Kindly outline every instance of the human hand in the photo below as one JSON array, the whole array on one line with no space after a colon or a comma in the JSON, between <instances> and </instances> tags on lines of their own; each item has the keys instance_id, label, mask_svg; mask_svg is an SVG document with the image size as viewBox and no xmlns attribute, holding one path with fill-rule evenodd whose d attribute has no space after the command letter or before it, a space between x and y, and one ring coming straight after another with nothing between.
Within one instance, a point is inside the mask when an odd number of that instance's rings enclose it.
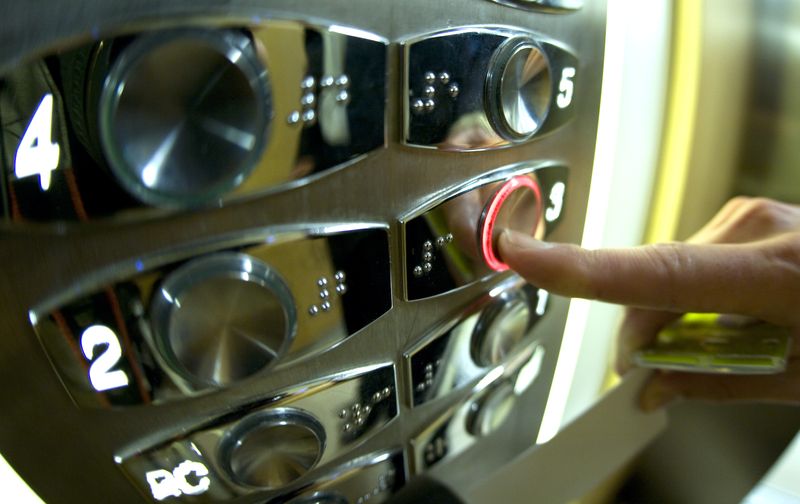
<instances>
[{"instance_id":1,"label":"human hand","mask_svg":"<svg viewBox=\"0 0 800 504\"><path fill-rule=\"evenodd\" d=\"M733 376L670 372L655 373L643 391L640 400L643 410L656 409L679 397L719 400L755 400L800 403L800 207L762 198L737 197L728 202L708 224L686 242L643 246L625 249L586 250L574 245L546 243L516 233L504 232L497 244L503 261L533 284L556 294L628 305L618 336L617 369L622 374L631 367L631 353L654 340L660 329L686 312L713 312L748 316L792 329L793 346L786 372L764 376Z\"/></svg>"}]
</instances>

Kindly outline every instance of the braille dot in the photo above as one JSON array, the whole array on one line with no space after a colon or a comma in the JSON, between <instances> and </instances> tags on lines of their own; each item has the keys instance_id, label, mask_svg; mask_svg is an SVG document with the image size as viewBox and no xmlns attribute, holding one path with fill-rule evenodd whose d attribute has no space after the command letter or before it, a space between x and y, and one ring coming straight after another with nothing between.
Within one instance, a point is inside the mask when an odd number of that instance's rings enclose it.
<instances>
[{"instance_id":1,"label":"braille dot","mask_svg":"<svg viewBox=\"0 0 800 504\"><path fill-rule=\"evenodd\" d=\"M328 290L327 289L323 289L319 291L320 298L324 299L328 299L330 296L330 294Z\"/></svg>"},{"instance_id":2,"label":"braille dot","mask_svg":"<svg viewBox=\"0 0 800 504\"><path fill-rule=\"evenodd\" d=\"M320 306L323 311L328 312L332 307L330 302L326 301L322 303L321 304Z\"/></svg>"},{"instance_id":3,"label":"braille dot","mask_svg":"<svg viewBox=\"0 0 800 504\"><path fill-rule=\"evenodd\" d=\"M346 275L344 271L337 271L334 275L335 280L339 282L344 282L346 278Z\"/></svg>"},{"instance_id":4,"label":"braille dot","mask_svg":"<svg viewBox=\"0 0 800 504\"><path fill-rule=\"evenodd\" d=\"M309 314L313 316L319 313L319 307L316 305L312 305L308 310Z\"/></svg>"},{"instance_id":5,"label":"braille dot","mask_svg":"<svg viewBox=\"0 0 800 504\"><path fill-rule=\"evenodd\" d=\"M322 277L317 280L317 285L321 287L327 286L328 282L327 278L323 277Z\"/></svg>"},{"instance_id":6,"label":"braille dot","mask_svg":"<svg viewBox=\"0 0 800 504\"><path fill-rule=\"evenodd\" d=\"M348 87L350 83L349 78L346 74L343 74L336 78L335 82L336 86L343 88L344 88Z\"/></svg>"},{"instance_id":7,"label":"braille dot","mask_svg":"<svg viewBox=\"0 0 800 504\"><path fill-rule=\"evenodd\" d=\"M316 117L316 112L313 110L305 110L307 111L303 112L302 117L303 121L306 126L310 126L316 123L317 115Z\"/></svg>"},{"instance_id":8,"label":"braille dot","mask_svg":"<svg viewBox=\"0 0 800 504\"><path fill-rule=\"evenodd\" d=\"M310 107L314 105L316 101L316 96L312 93L307 93L302 96L300 101L302 106L306 107Z\"/></svg>"},{"instance_id":9,"label":"braille dot","mask_svg":"<svg viewBox=\"0 0 800 504\"><path fill-rule=\"evenodd\" d=\"M448 84L450 80L450 76L449 73L442 71L444 72L440 72L438 77L441 84Z\"/></svg>"},{"instance_id":10,"label":"braille dot","mask_svg":"<svg viewBox=\"0 0 800 504\"><path fill-rule=\"evenodd\" d=\"M435 87L430 85L426 86L425 86L423 90L423 94L425 97L432 98L435 96Z\"/></svg>"},{"instance_id":11,"label":"braille dot","mask_svg":"<svg viewBox=\"0 0 800 504\"><path fill-rule=\"evenodd\" d=\"M425 241L423 245L423 250L425 251L431 251L433 246L431 241Z\"/></svg>"},{"instance_id":12,"label":"braille dot","mask_svg":"<svg viewBox=\"0 0 800 504\"><path fill-rule=\"evenodd\" d=\"M343 90L339 92L338 92L335 99L337 103L341 104L345 104L349 103L350 99L350 95L347 90Z\"/></svg>"},{"instance_id":13,"label":"braille dot","mask_svg":"<svg viewBox=\"0 0 800 504\"><path fill-rule=\"evenodd\" d=\"M293 111L288 115L287 119L287 123L291 125L298 124L301 118L301 115L299 111Z\"/></svg>"},{"instance_id":14,"label":"braille dot","mask_svg":"<svg viewBox=\"0 0 800 504\"><path fill-rule=\"evenodd\" d=\"M382 392L384 397L389 397L391 393L391 389L387 387L385 388L384 388Z\"/></svg>"},{"instance_id":15,"label":"braille dot","mask_svg":"<svg viewBox=\"0 0 800 504\"><path fill-rule=\"evenodd\" d=\"M444 247L446 243L446 241L444 237L439 237L438 239L437 237L436 244L438 248L440 248Z\"/></svg>"},{"instance_id":16,"label":"braille dot","mask_svg":"<svg viewBox=\"0 0 800 504\"><path fill-rule=\"evenodd\" d=\"M320 82L320 86L323 88L327 88L333 86L334 84L334 79L332 76L328 75L322 78Z\"/></svg>"},{"instance_id":17,"label":"braille dot","mask_svg":"<svg viewBox=\"0 0 800 504\"><path fill-rule=\"evenodd\" d=\"M377 403L378 402L382 399L382 396L380 392L375 392L373 395L373 402Z\"/></svg>"},{"instance_id":18,"label":"braille dot","mask_svg":"<svg viewBox=\"0 0 800 504\"><path fill-rule=\"evenodd\" d=\"M431 262L433 260L433 256L431 252L424 252L422 257L423 261L427 262Z\"/></svg>"},{"instance_id":19,"label":"braille dot","mask_svg":"<svg viewBox=\"0 0 800 504\"><path fill-rule=\"evenodd\" d=\"M349 423L345 423L343 427L343 431L346 432L350 432L352 429L352 425Z\"/></svg>"},{"instance_id":20,"label":"braille dot","mask_svg":"<svg viewBox=\"0 0 800 504\"><path fill-rule=\"evenodd\" d=\"M423 272L428 273L432 270L432 264L427 262L425 263L423 263L422 268Z\"/></svg>"},{"instance_id":21,"label":"braille dot","mask_svg":"<svg viewBox=\"0 0 800 504\"><path fill-rule=\"evenodd\" d=\"M346 285L342 284L338 284L335 288L336 292L340 295L342 295L346 293L347 292L347 288Z\"/></svg>"},{"instance_id":22,"label":"braille dot","mask_svg":"<svg viewBox=\"0 0 800 504\"><path fill-rule=\"evenodd\" d=\"M372 407L368 405L365 405L363 409L363 411L365 415L369 415L371 413L372 409Z\"/></svg>"},{"instance_id":23,"label":"braille dot","mask_svg":"<svg viewBox=\"0 0 800 504\"><path fill-rule=\"evenodd\" d=\"M434 83L436 79L436 75L432 71L428 71L424 73L424 81L428 84L432 84Z\"/></svg>"},{"instance_id":24,"label":"braille dot","mask_svg":"<svg viewBox=\"0 0 800 504\"><path fill-rule=\"evenodd\" d=\"M433 365L429 363L425 365L424 370L427 372L432 372L433 368Z\"/></svg>"},{"instance_id":25,"label":"braille dot","mask_svg":"<svg viewBox=\"0 0 800 504\"><path fill-rule=\"evenodd\" d=\"M421 392L425 390L426 388L424 383L420 383L416 386L416 390L419 392Z\"/></svg>"},{"instance_id":26,"label":"braille dot","mask_svg":"<svg viewBox=\"0 0 800 504\"><path fill-rule=\"evenodd\" d=\"M421 277L423 274L423 268L420 266L415 266L413 272L414 276L417 277Z\"/></svg>"},{"instance_id":27,"label":"braille dot","mask_svg":"<svg viewBox=\"0 0 800 504\"><path fill-rule=\"evenodd\" d=\"M348 413L347 409L342 409L339 413L339 417L343 419L347 417Z\"/></svg>"},{"instance_id":28,"label":"braille dot","mask_svg":"<svg viewBox=\"0 0 800 504\"><path fill-rule=\"evenodd\" d=\"M425 109L423 100L421 99L416 99L412 102L411 106L413 113L418 114L419 114L423 113Z\"/></svg>"},{"instance_id":29,"label":"braille dot","mask_svg":"<svg viewBox=\"0 0 800 504\"><path fill-rule=\"evenodd\" d=\"M301 89L305 90L309 90L314 88L316 84L316 81L314 77L309 75L304 78L301 82Z\"/></svg>"},{"instance_id":30,"label":"braille dot","mask_svg":"<svg viewBox=\"0 0 800 504\"><path fill-rule=\"evenodd\" d=\"M450 97L454 99L458 97L460 90L459 86L455 83L451 83L448 87L448 93Z\"/></svg>"},{"instance_id":31,"label":"braille dot","mask_svg":"<svg viewBox=\"0 0 800 504\"><path fill-rule=\"evenodd\" d=\"M451 243L454 239L454 238L453 234L449 233L448 233L445 238L447 243Z\"/></svg>"},{"instance_id":32,"label":"braille dot","mask_svg":"<svg viewBox=\"0 0 800 504\"><path fill-rule=\"evenodd\" d=\"M435 101L429 98L424 100L424 107L426 112L431 112L435 110Z\"/></svg>"}]
</instances>

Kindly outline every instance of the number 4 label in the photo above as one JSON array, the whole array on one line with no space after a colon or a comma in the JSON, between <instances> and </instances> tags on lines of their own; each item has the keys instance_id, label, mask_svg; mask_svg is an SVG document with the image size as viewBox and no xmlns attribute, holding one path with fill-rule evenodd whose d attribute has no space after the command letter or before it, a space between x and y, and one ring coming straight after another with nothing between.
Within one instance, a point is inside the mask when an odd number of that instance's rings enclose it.
<instances>
[{"instance_id":1,"label":"number 4 label","mask_svg":"<svg viewBox=\"0 0 800 504\"><path fill-rule=\"evenodd\" d=\"M15 162L15 174L17 178L22 178L39 175L41 189L45 191L49 189L51 180L51 172L58 168L60 157L60 148L57 142L53 142L52 137L54 102L53 95L48 93L43 98L35 112L21 140L16 153Z\"/></svg>"}]
</instances>

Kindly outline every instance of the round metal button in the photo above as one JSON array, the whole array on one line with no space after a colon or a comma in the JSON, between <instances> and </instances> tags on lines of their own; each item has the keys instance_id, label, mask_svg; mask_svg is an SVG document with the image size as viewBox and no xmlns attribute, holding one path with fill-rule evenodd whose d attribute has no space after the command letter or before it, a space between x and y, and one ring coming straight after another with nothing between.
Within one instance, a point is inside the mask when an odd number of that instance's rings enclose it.
<instances>
[{"instance_id":1,"label":"round metal button","mask_svg":"<svg viewBox=\"0 0 800 504\"><path fill-rule=\"evenodd\" d=\"M511 230L534 235L538 228L542 213L541 190L538 183L532 175L519 175L509 179L501 184L487 201L482 211L478 224L478 239L481 252L487 265L495 271L503 271L508 269L507 265L503 263L496 251L497 241L503 230Z\"/></svg>"},{"instance_id":2,"label":"round metal button","mask_svg":"<svg viewBox=\"0 0 800 504\"><path fill-rule=\"evenodd\" d=\"M156 33L139 38L123 50L108 75L101 94L99 118L101 142L111 169L122 185L137 198L148 204L176 207L196 206L218 201L225 193L242 183L258 162L266 145L271 114L271 93L266 70L259 59L252 41L244 33L233 30L184 29Z\"/></svg>"},{"instance_id":3,"label":"round metal button","mask_svg":"<svg viewBox=\"0 0 800 504\"><path fill-rule=\"evenodd\" d=\"M268 489L278 489L291 483L305 474L314 467L319 460L324 449L324 430L320 423L309 415L299 410L285 408L255 414L247 417L224 436L221 442L220 453L223 465L237 482L249 486Z\"/></svg>"},{"instance_id":4,"label":"round metal button","mask_svg":"<svg viewBox=\"0 0 800 504\"><path fill-rule=\"evenodd\" d=\"M156 346L168 365L181 376L195 386L201 387L226 385L256 373L270 366L288 349L294 337L296 326L296 312L289 289L281 278L264 263L244 254L224 253L204 257L188 263L170 274L155 293L151 308L151 318Z\"/></svg>"},{"instance_id":5,"label":"round metal button","mask_svg":"<svg viewBox=\"0 0 800 504\"><path fill-rule=\"evenodd\" d=\"M474 328L471 343L471 355L476 364L485 367L491 367L502 363L514 350L527 333L532 321L531 312L531 307L525 296L520 293L514 293L506 296L496 303L484 310Z\"/></svg>"},{"instance_id":6,"label":"round metal button","mask_svg":"<svg viewBox=\"0 0 800 504\"><path fill-rule=\"evenodd\" d=\"M474 405L473 414L468 417L468 431L475 436L486 436L496 431L502 426L512 413L517 397L514 393L512 384L508 382L503 382L491 391L485 399Z\"/></svg>"},{"instance_id":7,"label":"round metal button","mask_svg":"<svg viewBox=\"0 0 800 504\"><path fill-rule=\"evenodd\" d=\"M552 96L552 83L548 59L545 54L532 39L512 39L499 48L494 59L487 84L489 115L495 127L504 138L513 141L527 140L539 130L547 116Z\"/></svg>"}]
</instances>

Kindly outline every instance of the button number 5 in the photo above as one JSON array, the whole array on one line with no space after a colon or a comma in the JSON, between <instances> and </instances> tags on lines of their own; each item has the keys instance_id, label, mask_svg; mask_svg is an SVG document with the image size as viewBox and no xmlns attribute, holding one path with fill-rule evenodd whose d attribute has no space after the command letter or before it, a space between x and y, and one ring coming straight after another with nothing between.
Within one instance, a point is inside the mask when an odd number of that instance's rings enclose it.
<instances>
[{"instance_id":1,"label":"button number 5","mask_svg":"<svg viewBox=\"0 0 800 504\"><path fill-rule=\"evenodd\" d=\"M576 69L573 67L565 67L562 71L559 86L559 93L556 98L556 103L559 108L563 109L569 106L572 102L574 90L574 84L573 80L576 74Z\"/></svg>"}]
</instances>

